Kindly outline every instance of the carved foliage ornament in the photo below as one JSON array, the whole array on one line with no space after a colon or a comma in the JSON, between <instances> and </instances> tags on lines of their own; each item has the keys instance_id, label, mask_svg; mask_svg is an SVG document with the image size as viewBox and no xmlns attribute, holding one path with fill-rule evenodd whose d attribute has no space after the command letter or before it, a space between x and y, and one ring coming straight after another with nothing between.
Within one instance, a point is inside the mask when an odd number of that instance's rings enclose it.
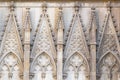
<instances>
[{"instance_id":1,"label":"carved foliage ornament","mask_svg":"<svg viewBox=\"0 0 120 80\"><path fill-rule=\"evenodd\" d=\"M103 32L101 40L100 45L98 52L99 55L100 53L100 56L107 52L107 51L111 51L117 54L119 54L120 53L120 49L118 39L116 35L117 35L115 30L111 15L111 13L108 13L107 16L107 18L105 22L106 23L104 27L104 31L103 29L104 32Z\"/></svg>"},{"instance_id":2,"label":"carved foliage ornament","mask_svg":"<svg viewBox=\"0 0 120 80\"><path fill-rule=\"evenodd\" d=\"M15 55L18 55L21 59L23 56L23 52L20 38L19 33L17 27L17 23L16 22L14 13L11 12L8 20L7 25L4 36L2 42L1 46L0 51L2 54L1 55L3 56L10 52L13 52L17 54Z\"/></svg>"},{"instance_id":3,"label":"carved foliage ornament","mask_svg":"<svg viewBox=\"0 0 120 80\"><path fill-rule=\"evenodd\" d=\"M32 54L32 56L37 56L35 55L39 54L43 52L45 52L50 53L48 54L52 57L55 57L56 56L56 52L53 40L50 27L48 23L49 23L47 18L47 14L45 13L44 15L42 14L41 20L38 30L35 40L33 47Z\"/></svg>"},{"instance_id":4,"label":"carved foliage ornament","mask_svg":"<svg viewBox=\"0 0 120 80\"><path fill-rule=\"evenodd\" d=\"M89 53L86 42L82 28L82 27L79 16L78 14L74 16L73 20L74 20L72 28L71 28L67 43L65 51L65 57L67 57L72 54L76 51L83 53L87 58L89 55Z\"/></svg>"}]
</instances>

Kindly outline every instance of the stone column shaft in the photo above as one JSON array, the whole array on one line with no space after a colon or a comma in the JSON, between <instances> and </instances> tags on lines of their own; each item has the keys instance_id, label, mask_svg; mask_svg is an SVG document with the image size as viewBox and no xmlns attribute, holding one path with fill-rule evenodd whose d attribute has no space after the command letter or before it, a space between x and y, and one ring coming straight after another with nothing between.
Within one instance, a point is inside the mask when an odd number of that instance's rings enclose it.
<instances>
[{"instance_id":1,"label":"stone column shaft","mask_svg":"<svg viewBox=\"0 0 120 80\"><path fill-rule=\"evenodd\" d=\"M91 70L90 77L91 75L91 80L96 80L96 22L94 18L93 19L90 31L90 48L91 62ZM92 14L93 12L93 15L94 15L94 10L93 10ZM93 16L91 17L96 17L94 16Z\"/></svg>"},{"instance_id":2,"label":"stone column shaft","mask_svg":"<svg viewBox=\"0 0 120 80\"><path fill-rule=\"evenodd\" d=\"M25 30L24 43L24 78L23 76L24 79L22 80L29 80L29 73L30 59L30 30Z\"/></svg>"},{"instance_id":3,"label":"stone column shaft","mask_svg":"<svg viewBox=\"0 0 120 80\"><path fill-rule=\"evenodd\" d=\"M57 42L57 80L63 80L63 77L62 79L63 76L62 77L63 74L63 29L61 28L58 29Z\"/></svg>"},{"instance_id":4,"label":"stone column shaft","mask_svg":"<svg viewBox=\"0 0 120 80\"><path fill-rule=\"evenodd\" d=\"M90 45L90 48L91 52L90 50L91 56L91 74L90 72L91 76L91 80L96 80L96 46L94 45Z\"/></svg>"}]
</instances>

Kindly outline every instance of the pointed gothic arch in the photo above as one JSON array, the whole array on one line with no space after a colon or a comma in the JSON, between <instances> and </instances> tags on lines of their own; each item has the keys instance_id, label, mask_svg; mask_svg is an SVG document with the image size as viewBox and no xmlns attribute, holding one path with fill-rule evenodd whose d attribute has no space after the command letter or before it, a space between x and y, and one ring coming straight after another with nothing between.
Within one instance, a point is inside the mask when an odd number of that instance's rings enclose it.
<instances>
[{"instance_id":1,"label":"pointed gothic arch","mask_svg":"<svg viewBox=\"0 0 120 80\"><path fill-rule=\"evenodd\" d=\"M107 51L106 53L102 55L98 62L99 65L100 63L104 57L108 55L109 54L113 55L119 63L120 66L120 62L119 59L113 51Z\"/></svg>"},{"instance_id":2,"label":"pointed gothic arch","mask_svg":"<svg viewBox=\"0 0 120 80\"><path fill-rule=\"evenodd\" d=\"M22 68L23 68L23 64L21 58L18 56L20 55L18 55L13 51L8 51L10 52L6 52L5 55L4 53L0 60L0 65L1 63L7 55L12 54L17 57L18 61L19 60L21 67Z\"/></svg>"},{"instance_id":3,"label":"pointed gothic arch","mask_svg":"<svg viewBox=\"0 0 120 80\"><path fill-rule=\"evenodd\" d=\"M99 80L102 80L107 79L105 80L109 79L108 80L110 79L115 80L113 79L118 80L118 72L120 69L119 64L120 66L120 62L116 55L111 51L109 51L105 53L100 59L98 63L98 70L100 73Z\"/></svg>"},{"instance_id":4,"label":"pointed gothic arch","mask_svg":"<svg viewBox=\"0 0 120 80\"><path fill-rule=\"evenodd\" d=\"M70 74L73 74L74 75L73 77L70 77L74 79L74 78L80 79L80 80L87 80L88 79L88 75L90 71L89 65L87 59L83 56L84 55L79 53L79 52L74 52L74 54L71 54L67 59L64 66L64 72L68 72L67 74L67 77L69 77L69 72L68 71L69 71L69 69L72 69L73 73L70 73ZM77 59L75 60L75 59ZM71 66L73 66L71 67ZM75 77L73 78L73 77Z\"/></svg>"},{"instance_id":5,"label":"pointed gothic arch","mask_svg":"<svg viewBox=\"0 0 120 80\"><path fill-rule=\"evenodd\" d=\"M33 61L31 65L31 72L33 68L35 62L39 56L44 54L48 56L50 59L52 64L53 64L55 70L56 72L56 67L54 59L52 58L53 57L48 54L47 55L47 51L46 53L45 51L41 53L36 55L36 56Z\"/></svg>"},{"instance_id":6,"label":"pointed gothic arch","mask_svg":"<svg viewBox=\"0 0 120 80\"><path fill-rule=\"evenodd\" d=\"M88 61L84 55L79 52L75 51L73 54L69 55L65 62L64 69L65 70L66 70L65 67L67 64L68 61L69 63L69 60L73 55L78 54L79 56L83 56L82 57L85 61L88 67L88 71L90 71L90 69Z\"/></svg>"},{"instance_id":7,"label":"pointed gothic arch","mask_svg":"<svg viewBox=\"0 0 120 80\"><path fill-rule=\"evenodd\" d=\"M0 61L0 69L1 75L2 75L0 79L3 80L10 80L8 79L17 80L15 79L19 80L23 80L21 79L21 75L23 72L23 65L20 58L14 53L12 52L10 52L1 58L3 59Z\"/></svg>"},{"instance_id":8,"label":"pointed gothic arch","mask_svg":"<svg viewBox=\"0 0 120 80\"><path fill-rule=\"evenodd\" d=\"M56 66L54 61L52 57L51 59L51 56L45 52L42 52L42 53L36 56L32 63L31 67L30 71L31 69L31 73L32 71L34 75L33 80L43 79L43 78L47 80L50 78L52 80L54 80L54 76L56 73ZM49 74L50 72L50 76Z\"/></svg>"}]
</instances>

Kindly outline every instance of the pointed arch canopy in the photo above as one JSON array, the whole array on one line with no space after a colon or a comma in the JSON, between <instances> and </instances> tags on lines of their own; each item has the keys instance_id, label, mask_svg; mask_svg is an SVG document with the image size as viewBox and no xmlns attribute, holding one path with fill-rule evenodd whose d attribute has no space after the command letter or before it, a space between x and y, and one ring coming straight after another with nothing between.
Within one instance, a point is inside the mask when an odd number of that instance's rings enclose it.
<instances>
[{"instance_id":1,"label":"pointed arch canopy","mask_svg":"<svg viewBox=\"0 0 120 80\"><path fill-rule=\"evenodd\" d=\"M65 72L67 69L67 68L70 58L74 56L74 55L78 55L79 56L85 61L86 67L88 72L90 72L90 67L88 61L84 55L82 53L75 51L73 54L69 55L69 56L65 62L64 69Z\"/></svg>"},{"instance_id":2,"label":"pointed arch canopy","mask_svg":"<svg viewBox=\"0 0 120 80\"><path fill-rule=\"evenodd\" d=\"M97 64L98 70L98 72L97 72L99 75L99 79L102 80L106 79L109 80L111 77L111 79L115 79L116 80L118 75L118 73L120 69L120 63L119 58L115 55L117 54L113 54L115 53L111 51L106 51L108 52L104 53L104 56L103 54L98 62L98 66Z\"/></svg>"},{"instance_id":3,"label":"pointed arch canopy","mask_svg":"<svg viewBox=\"0 0 120 80\"><path fill-rule=\"evenodd\" d=\"M120 62L119 59L116 55L116 53L115 55L113 51L108 51L103 55L102 55L98 62L98 66L104 58L105 57L109 54L113 55L115 57L119 64L120 66Z\"/></svg>"},{"instance_id":4,"label":"pointed arch canopy","mask_svg":"<svg viewBox=\"0 0 120 80\"><path fill-rule=\"evenodd\" d=\"M8 53L2 56L0 62L0 66L4 65L2 63L6 57L10 55L14 56L17 60L16 63L17 61L17 63L20 67L20 71L23 72L23 65L22 61L18 55L13 52L8 52Z\"/></svg>"},{"instance_id":5,"label":"pointed arch canopy","mask_svg":"<svg viewBox=\"0 0 120 80\"><path fill-rule=\"evenodd\" d=\"M53 69L55 70L53 70L56 74L56 67L54 59L48 54L45 52L43 52L37 55L36 56L33 61L30 67L31 67L30 70L31 72L35 71L32 69L34 69L34 65L37 59L42 55L44 55L48 57L50 61L50 62L53 66Z\"/></svg>"}]
</instances>

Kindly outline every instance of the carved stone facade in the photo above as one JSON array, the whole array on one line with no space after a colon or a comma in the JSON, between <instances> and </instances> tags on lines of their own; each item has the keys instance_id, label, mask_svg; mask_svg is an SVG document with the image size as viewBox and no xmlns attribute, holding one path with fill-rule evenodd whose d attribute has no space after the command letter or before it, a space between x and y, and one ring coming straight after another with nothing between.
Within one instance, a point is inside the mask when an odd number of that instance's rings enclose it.
<instances>
[{"instance_id":1,"label":"carved stone facade","mask_svg":"<svg viewBox=\"0 0 120 80\"><path fill-rule=\"evenodd\" d=\"M107 4L101 3L85 3L75 2L60 4L62 3L49 3L45 2L31 3L32 2L26 3L20 3L18 2L14 3L0 2L0 9L0 80L120 80L120 24L120 7L120 3L105 3ZM5 18L8 14L7 20L5 22Z\"/></svg>"}]
</instances>

